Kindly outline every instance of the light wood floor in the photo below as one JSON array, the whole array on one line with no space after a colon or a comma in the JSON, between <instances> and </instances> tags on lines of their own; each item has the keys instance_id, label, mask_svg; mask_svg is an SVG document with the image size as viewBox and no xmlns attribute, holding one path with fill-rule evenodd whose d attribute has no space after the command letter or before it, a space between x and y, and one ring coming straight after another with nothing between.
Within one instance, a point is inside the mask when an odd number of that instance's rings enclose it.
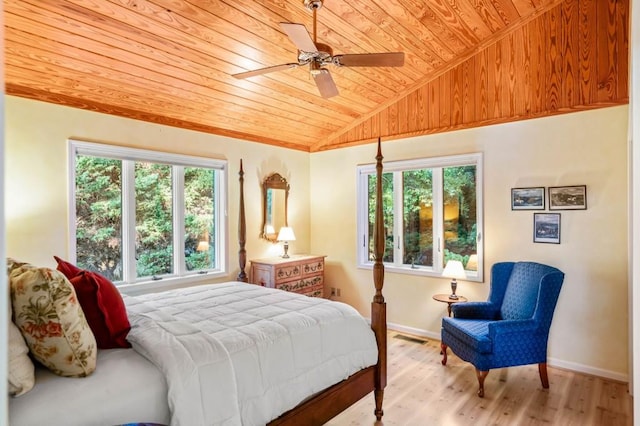
<instances>
[{"instance_id":1,"label":"light wood floor","mask_svg":"<svg viewBox=\"0 0 640 426\"><path fill-rule=\"evenodd\" d=\"M485 381L485 398L476 397L477 383L474 367L451 354L450 349L447 366L441 366L440 342L421 338L422 344L396 337L410 337L391 330L388 337L388 382L384 397L384 416L382 422L375 422L373 395L369 395L329 422L326 426L367 425L437 426L442 425L574 425L578 426L593 425L603 426L632 425L632 400L627 391L627 384L550 367L548 369L550 389L542 389L536 365L491 370Z\"/></svg>"}]
</instances>

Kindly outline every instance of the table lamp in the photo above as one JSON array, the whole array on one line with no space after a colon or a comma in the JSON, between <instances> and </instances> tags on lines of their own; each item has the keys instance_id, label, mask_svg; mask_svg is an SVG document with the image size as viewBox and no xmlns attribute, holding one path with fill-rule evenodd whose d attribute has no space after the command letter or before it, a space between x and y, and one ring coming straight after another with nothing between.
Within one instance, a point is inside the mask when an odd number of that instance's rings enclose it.
<instances>
[{"instance_id":1,"label":"table lamp","mask_svg":"<svg viewBox=\"0 0 640 426\"><path fill-rule=\"evenodd\" d=\"M284 253L281 258L289 258L288 251L288 241L295 241L295 236L292 227L282 227L279 232L277 239L279 241L284 241Z\"/></svg>"},{"instance_id":2,"label":"table lamp","mask_svg":"<svg viewBox=\"0 0 640 426\"><path fill-rule=\"evenodd\" d=\"M452 278L451 285L452 294L449 297L449 299L456 300L459 298L456 294L457 284L457 279L466 279L466 274L464 268L461 261L453 260L449 260L446 265L443 271L442 275L448 278Z\"/></svg>"},{"instance_id":3,"label":"table lamp","mask_svg":"<svg viewBox=\"0 0 640 426\"><path fill-rule=\"evenodd\" d=\"M477 271L478 265L478 258L477 254L474 254L470 255L465 269L471 271Z\"/></svg>"}]
</instances>

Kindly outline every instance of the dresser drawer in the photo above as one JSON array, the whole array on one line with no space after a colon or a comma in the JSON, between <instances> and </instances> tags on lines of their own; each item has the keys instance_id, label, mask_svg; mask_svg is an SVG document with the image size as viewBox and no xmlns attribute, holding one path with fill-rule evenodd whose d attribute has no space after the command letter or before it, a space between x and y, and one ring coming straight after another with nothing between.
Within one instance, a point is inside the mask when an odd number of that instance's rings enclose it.
<instances>
[{"instance_id":1,"label":"dresser drawer","mask_svg":"<svg viewBox=\"0 0 640 426\"><path fill-rule=\"evenodd\" d=\"M323 276L313 276L315 277L305 278L297 280L280 283L276 283L275 289L276 288L287 291L299 293L305 293L311 291L311 289L318 286L323 287Z\"/></svg>"},{"instance_id":2,"label":"dresser drawer","mask_svg":"<svg viewBox=\"0 0 640 426\"><path fill-rule=\"evenodd\" d=\"M322 273L324 268L324 259L321 259L310 262L302 264L302 268L303 276L308 276L310 275Z\"/></svg>"},{"instance_id":3,"label":"dresser drawer","mask_svg":"<svg viewBox=\"0 0 640 426\"><path fill-rule=\"evenodd\" d=\"M324 286L322 285L318 285L320 286L315 286L305 289L305 291L301 293L301 294L312 297L324 297Z\"/></svg>"},{"instance_id":4,"label":"dresser drawer","mask_svg":"<svg viewBox=\"0 0 640 426\"><path fill-rule=\"evenodd\" d=\"M276 288L281 290L303 294L316 297L323 297L324 293L324 256L312 255L291 255L290 258L277 257L251 260L251 265L250 282L256 284L271 288Z\"/></svg>"},{"instance_id":5,"label":"dresser drawer","mask_svg":"<svg viewBox=\"0 0 640 426\"><path fill-rule=\"evenodd\" d=\"M302 270L301 265L288 265L286 266L278 266L275 270L275 279L276 287L278 283L293 280L291 279L296 279L302 276Z\"/></svg>"}]
</instances>

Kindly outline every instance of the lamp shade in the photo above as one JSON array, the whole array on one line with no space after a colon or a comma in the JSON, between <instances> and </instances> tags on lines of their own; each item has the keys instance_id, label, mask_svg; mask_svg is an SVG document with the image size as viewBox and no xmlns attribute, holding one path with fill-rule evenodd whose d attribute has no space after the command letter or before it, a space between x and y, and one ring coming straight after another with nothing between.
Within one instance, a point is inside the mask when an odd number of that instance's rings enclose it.
<instances>
[{"instance_id":1,"label":"lamp shade","mask_svg":"<svg viewBox=\"0 0 640 426\"><path fill-rule=\"evenodd\" d=\"M478 263L478 258L477 254L471 254L469 258L466 266L466 270L477 271Z\"/></svg>"},{"instance_id":2,"label":"lamp shade","mask_svg":"<svg viewBox=\"0 0 640 426\"><path fill-rule=\"evenodd\" d=\"M295 241L295 235L292 228L290 227L282 227L279 232L277 239L279 241Z\"/></svg>"},{"instance_id":3,"label":"lamp shade","mask_svg":"<svg viewBox=\"0 0 640 426\"><path fill-rule=\"evenodd\" d=\"M446 265L443 271L442 275L445 277L459 279L466 279L466 274L463 265L461 261L453 260L449 260Z\"/></svg>"}]
</instances>

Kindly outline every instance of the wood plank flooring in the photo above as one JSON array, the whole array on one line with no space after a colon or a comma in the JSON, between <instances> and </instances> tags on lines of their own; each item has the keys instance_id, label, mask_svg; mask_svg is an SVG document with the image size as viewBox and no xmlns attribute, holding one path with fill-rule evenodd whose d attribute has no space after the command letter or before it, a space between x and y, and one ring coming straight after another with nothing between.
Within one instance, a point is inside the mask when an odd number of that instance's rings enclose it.
<instances>
[{"instance_id":1,"label":"wood plank flooring","mask_svg":"<svg viewBox=\"0 0 640 426\"><path fill-rule=\"evenodd\" d=\"M473 365L462 361L450 352L447 366L442 366L439 341L421 338L411 341L413 337L390 330L388 337L388 383L384 397L384 416L382 422L375 422L373 394L366 397L325 425L330 426L363 425L400 425L404 426L441 425L563 425L585 426L590 425L633 425L632 400L627 391L627 384L592 376L548 367L550 389L542 389L536 365L491 370L485 382L485 395L483 399L476 396L477 382Z\"/></svg>"}]
</instances>

